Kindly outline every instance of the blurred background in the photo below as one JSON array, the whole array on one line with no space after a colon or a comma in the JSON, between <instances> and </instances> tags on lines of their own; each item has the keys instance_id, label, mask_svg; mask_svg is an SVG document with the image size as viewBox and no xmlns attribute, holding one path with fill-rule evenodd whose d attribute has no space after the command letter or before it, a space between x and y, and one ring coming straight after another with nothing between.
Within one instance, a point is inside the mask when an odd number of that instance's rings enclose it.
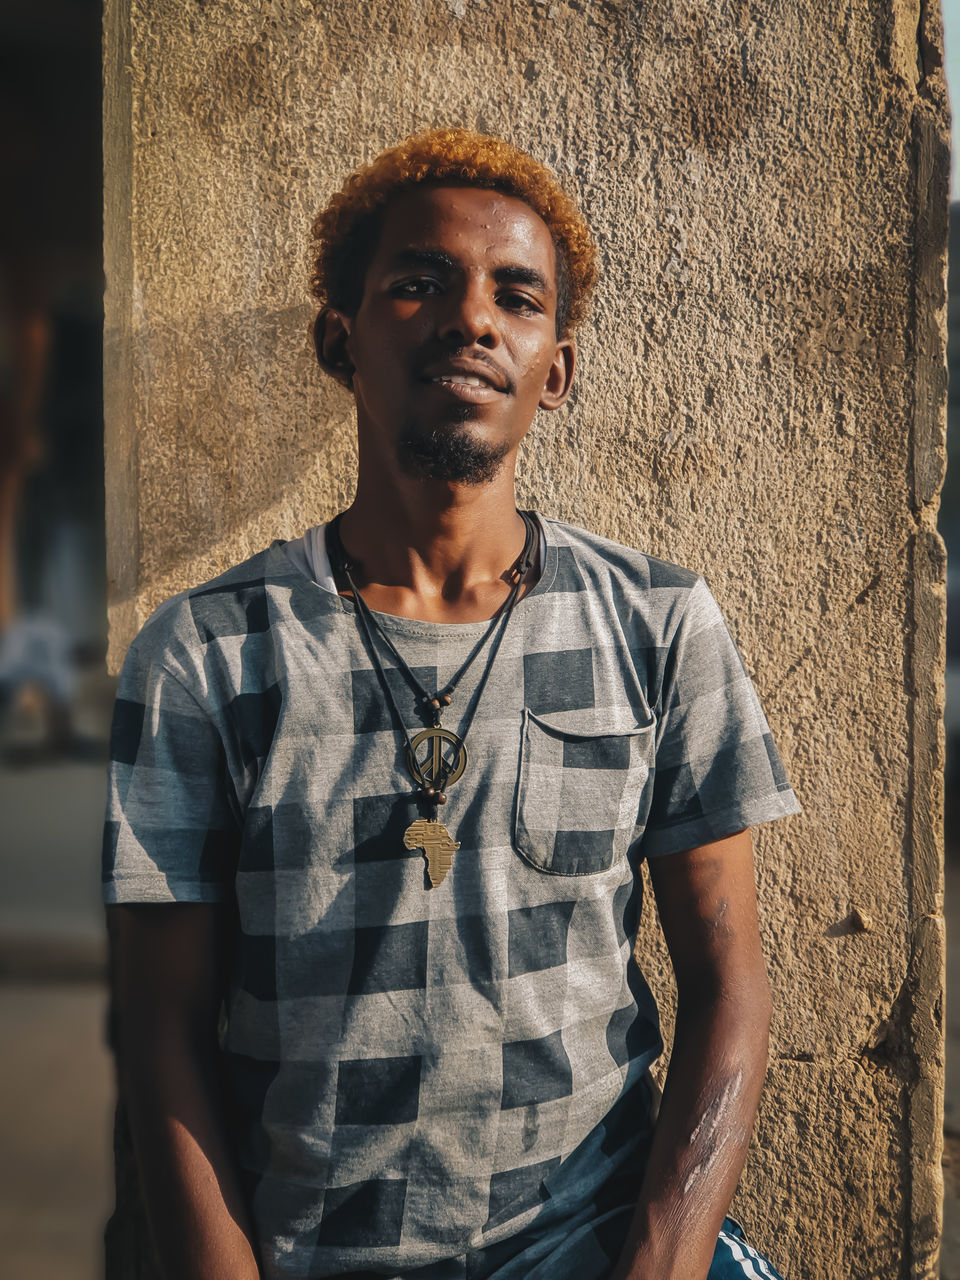
<instances>
[{"instance_id":1,"label":"blurred background","mask_svg":"<svg viewBox=\"0 0 960 1280\"><path fill-rule=\"evenodd\" d=\"M97 0L4 0L0 5L0 166L6 194L0 204L0 1055L4 1077L0 1095L0 1250L3 1274L14 1280L86 1280L102 1275L101 1228L111 1205L111 1063L105 1047L104 945L99 894L99 834L105 794L104 765L114 684L106 675L101 353L102 301L100 111L100 6Z\"/></svg>"},{"instance_id":2,"label":"blurred background","mask_svg":"<svg viewBox=\"0 0 960 1280\"><path fill-rule=\"evenodd\" d=\"M16 1280L89 1280L102 1274L102 1227L112 1203L111 1135L112 1065L105 1045L105 953L99 897L99 859L107 737L115 683L106 673L101 354L102 301L99 0L3 0L0 4L0 167L8 194L0 204L0 1056L5 1074L0 1102L0 1250L4 1274ZM960 806L953 802L960 791L960 126L955 120L950 241L950 469L942 498L941 529L948 548L947 799L948 1044L945 1170L947 1190L943 1280L960 1280ZM944 0L948 81L953 102L960 102L960 0Z\"/></svg>"}]
</instances>

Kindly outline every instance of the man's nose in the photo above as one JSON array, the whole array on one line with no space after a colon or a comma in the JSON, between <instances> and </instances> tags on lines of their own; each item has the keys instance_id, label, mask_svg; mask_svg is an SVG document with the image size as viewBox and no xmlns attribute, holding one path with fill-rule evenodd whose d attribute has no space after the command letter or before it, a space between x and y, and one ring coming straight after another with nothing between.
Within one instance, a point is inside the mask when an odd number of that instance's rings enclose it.
<instances>
[{"instance_id":1,"label":"man's nose","mask_svg":"<svg viewBox=\"0 0 960 1280\"><path fill-rule=\"evenodd\" d=\"M447 307L441 321L441 337L462 346L477 345L494 348L499 341L498 315L495 300L489 292L481 283L468 280L458 288L450 289L447 295Z\"/></svg>"}]
</instances>

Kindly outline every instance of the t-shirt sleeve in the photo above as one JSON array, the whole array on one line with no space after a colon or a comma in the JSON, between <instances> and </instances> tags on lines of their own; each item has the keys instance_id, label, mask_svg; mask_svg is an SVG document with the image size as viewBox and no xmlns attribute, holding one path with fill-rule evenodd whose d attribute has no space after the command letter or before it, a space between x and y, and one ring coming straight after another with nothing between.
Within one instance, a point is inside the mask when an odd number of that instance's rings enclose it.
<instances>
[{"instance_id":1,"label":"t-shirt sleeve","mask_svg":"<svg viewBox=\"0 0 960 1280\"><path fill-rule=\"evenodd\" d=\"M643 850L649 858L681 851L727 836L754 824L800 812L753 685L718 606L702 577L692 588L670 646L664 670L657 735L653 792L643 840Z\"/></svg>"},{"instance_id":2,"label":"t-shirt sleeve","mask_svg":"<svg viewBox=\"0 0 960 1280\"><path fill-rule=\"evenodd\" d=\"M140 633L127 655L119 682L112 725L106 814L103 843L103 895L105 903L222 901L231 894L240 833L230 801L230 783L222 741L210 715L182 678L167 666Z\"/></svg>"}]
</instances>

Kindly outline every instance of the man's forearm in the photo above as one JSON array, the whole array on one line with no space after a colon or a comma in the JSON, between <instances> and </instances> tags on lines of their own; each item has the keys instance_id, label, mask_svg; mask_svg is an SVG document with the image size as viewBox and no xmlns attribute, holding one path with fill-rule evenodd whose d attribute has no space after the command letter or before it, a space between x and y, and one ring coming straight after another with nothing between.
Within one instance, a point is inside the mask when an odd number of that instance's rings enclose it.
<instances>
[{"instance_id":1,"label":"man's forearm","mask_svg":"<svg viewBox=\"0 0 960 1280\"><path fill-rule=\"evenodd\" d=\"M167 1280L259 1280L260 1275L238 1177L226 1136L219 1100L215 1043L197 1043L179 1027L153 1027L121 1036L118 1059L121 1089L127 1110L148 1214L162 1271Z\"/></svg>"},{"instance_id":2,"label":"man's forearm","mask_svg":"<svg viewBox=\"0 0 960 1280\"><path fill-rule=\"evenodd\" d=\"M625 1247L611 1280L703 1280L707 1276L720 1229L745 1161L765 1074L769 1020L769 996L765 985L752 995L743 991L733 998L679 1008L673 1052L645 1178Z\"/></svg>"}]
</instances>

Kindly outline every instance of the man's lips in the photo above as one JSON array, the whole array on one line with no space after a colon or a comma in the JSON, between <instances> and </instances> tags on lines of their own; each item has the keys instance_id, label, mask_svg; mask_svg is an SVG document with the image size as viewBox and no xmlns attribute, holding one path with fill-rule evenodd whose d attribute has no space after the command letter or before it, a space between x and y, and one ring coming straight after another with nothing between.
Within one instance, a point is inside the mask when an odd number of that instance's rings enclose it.
<instances>
[{"instance_id":1,"label":"man's lips","mask_svg":"<svg viewBox=\"0 0 960 1280\"><path fill-rule=\"evenodd\" d=\"M477 380L464 381L465 375L459 375L455 378L426 379L426 387L439 392L443 397L474 405L490 404L502 398L503 394L488 383Z\"/></svg>"},{"instance_id":2,"label":"man's lips","mask_svg":"<svg viewBox=\"0 0 960 1280\"><path fill-rule=\"evenodd\" d=\"M434 363L426 368L422 376L424 381L446 388L459 395L489 391L504 393L510 389L509 378L492 362L455 359Z\"/></svg>"}]
</instances>

